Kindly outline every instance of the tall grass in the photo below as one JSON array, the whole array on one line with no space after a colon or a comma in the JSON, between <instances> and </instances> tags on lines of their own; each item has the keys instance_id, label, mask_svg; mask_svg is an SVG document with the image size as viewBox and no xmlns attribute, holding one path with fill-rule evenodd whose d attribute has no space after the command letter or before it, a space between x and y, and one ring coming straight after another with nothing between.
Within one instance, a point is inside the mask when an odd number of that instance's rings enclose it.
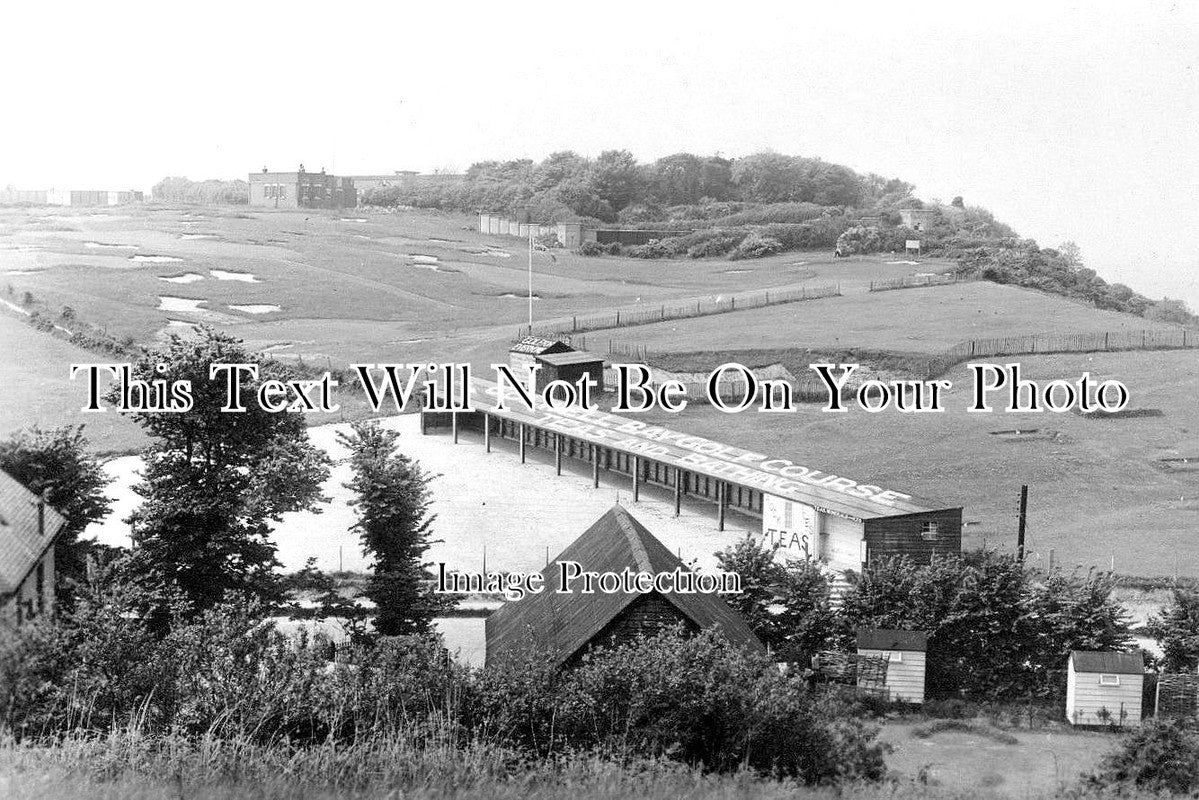
<instances>
[{"instance_id":1,"label":"tall grass","mask_svg":"<svg viewBox=\"0 0 1199 800\"><path fill-rule=\"evenodd\" d=\"M8 800L159 800L234 800L265 800L389 798L445 798L619 800L627 798L713 800L739 800L743 798L818 800L852 797L874 800L938 799L955 800L965 794L909 783L865 784L833 789L805 787L794 782L765 779L748 772L717 776L671 762L653 761L619 764L586 754L533 762L493 746L465 747L419 745L401 736L380 737L347 745L328 744L309 748L293 748L282 742L266 745L243 739L146 735L134 729L122 729L103 736L69 736L54 744L29 747L0 742L0 796Z\"/></svg>"}]
</instances>

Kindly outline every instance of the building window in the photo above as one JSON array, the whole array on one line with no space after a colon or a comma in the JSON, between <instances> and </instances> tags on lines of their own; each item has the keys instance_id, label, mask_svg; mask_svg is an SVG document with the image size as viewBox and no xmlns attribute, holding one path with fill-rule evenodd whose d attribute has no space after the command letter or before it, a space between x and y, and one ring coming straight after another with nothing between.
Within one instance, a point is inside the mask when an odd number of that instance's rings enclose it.
<instances>
[{"instance_id":1,"label":"building window","mask_svg":"<svg viewBox=\"0 0 1199 800\"><path fill-rule=\"evenodd\" d=\"M936 541L939 537L939 530L937 522L927 521L921 523L921 529L920 531L922 539L929 541Z\"/></svg>"},{"instance_id":2,"label":"building window","mask_svg":"<svg viewBox=\"0 0 1199 800\"><path fill-rule=\"evenodd\" d=\"M894 663L903 663L903 656L902 651L889 651L888 656L889 662Z\"/></svg>"},{"instance_id":3,"label":"building window","mask_svg":"<svg viewBox=\"0 0 1199 800\"><path fill-rule=\"evenodd\" d=\"M1099 684L1105 686L1120 686L1120 680L1119 675L1113 674L1101 674L1099 677Z\"/></svg>"}]
</instances>

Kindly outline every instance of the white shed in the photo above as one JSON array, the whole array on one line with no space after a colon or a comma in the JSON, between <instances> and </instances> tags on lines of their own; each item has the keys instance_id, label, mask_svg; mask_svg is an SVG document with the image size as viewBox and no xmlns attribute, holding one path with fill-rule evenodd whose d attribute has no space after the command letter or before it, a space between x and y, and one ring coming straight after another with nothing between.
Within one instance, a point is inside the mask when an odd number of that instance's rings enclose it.
<instances>
[{"instance_id":1,"label":"white shed","mask_svg":"<svg viewBox=\"0 0 1199 800\"><path fill-rule=\"evenodd\" d=\"M888 661L885 685L892 700L921 704L924 700L928 632L874 629L859 629L857 633L857 651L859 656L886 657Z\"/></svg>"},{"instance_id":2,"label":"white shed","mask_svg":"<svg viewBox=\"0 0 1199 800\"><path fill-rule=\"evenodd\" d=\"M1144 664L1140 653L1072 651L1068 659L1066 713L1067 719L1072 725L1133 727L1140 726L1142 719L1142 696L1144 676Z\"/></svg>"}]
</instances>

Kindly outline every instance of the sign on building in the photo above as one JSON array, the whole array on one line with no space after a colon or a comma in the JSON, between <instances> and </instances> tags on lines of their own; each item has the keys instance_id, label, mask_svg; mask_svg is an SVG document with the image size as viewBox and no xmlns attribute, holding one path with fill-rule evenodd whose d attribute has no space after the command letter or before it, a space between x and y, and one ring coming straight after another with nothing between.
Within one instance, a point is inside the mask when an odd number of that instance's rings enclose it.
<instances>
[{"instance_id":1,"label":"sign on building","mask_svg":"<svg viewBox=\"0 0 1199 800\"><path fill-rule=\"evenodd\" d=\"M812 507L769 494L763 494L763 543L770 547L777 547L780 553L790 558L813 559L819 555L816 551L817 533L817 511Z\"/></svg>"}]
</instances>

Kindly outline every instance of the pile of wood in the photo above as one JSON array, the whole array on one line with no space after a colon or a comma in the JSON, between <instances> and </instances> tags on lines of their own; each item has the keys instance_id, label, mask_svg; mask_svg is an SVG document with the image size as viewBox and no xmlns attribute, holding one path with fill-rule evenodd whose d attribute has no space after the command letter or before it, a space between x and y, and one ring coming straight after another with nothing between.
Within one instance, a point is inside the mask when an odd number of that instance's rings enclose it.
<instances>
[{"instance_id":1,"label":"pile of wood","mask_svg":"<svg viewBox=\"0 0 1199 800\"><path fill-rule=\"evenodd\" d=\"M830 651L821 651L812 658L812 668L816 681L820 683L833 683L853 685L864 689L881 691L885 690L888 658L884 656L870 656Z\"/></svg>"}]
</instances>

